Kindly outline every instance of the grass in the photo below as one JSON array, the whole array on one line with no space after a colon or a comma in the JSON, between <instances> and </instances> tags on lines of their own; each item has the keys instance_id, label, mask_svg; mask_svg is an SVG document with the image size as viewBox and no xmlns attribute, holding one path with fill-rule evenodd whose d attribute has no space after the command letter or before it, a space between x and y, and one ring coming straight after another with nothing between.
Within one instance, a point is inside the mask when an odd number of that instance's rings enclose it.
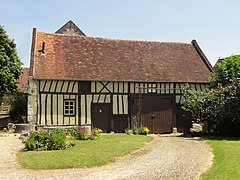
<instances>
[{"instance_id":1,"label":"grass","mask_svg":"<svg viewBox=\"0 0 240 180\"><path fill-rule=\"evenodd\" d=\"M213 148L214 157L213 166L205 173L201 176L201 180L232 180L239 179L240 177L240 139L232 138L209 138L205 141Z\"/></svg>"},{"instance_id":2,"label":"grass","mask_svg":"<svg viewBox=\"0 0 240 180\"><path fill-rule=\"evenodd\" d=\"M102 135L102 137L96 140L77 141L77 143L74 147L65 150L47 151L22 151L18 152L18 160L22 168L24 168L37 170L42 169L54 169L77 168L83 168L103 165L112 161L118 157L125 155L143 146L145 142L151 141L153 139L149 136L137 135L115 134L111 134L107 135Z\"/></svg>"}]
</instances>

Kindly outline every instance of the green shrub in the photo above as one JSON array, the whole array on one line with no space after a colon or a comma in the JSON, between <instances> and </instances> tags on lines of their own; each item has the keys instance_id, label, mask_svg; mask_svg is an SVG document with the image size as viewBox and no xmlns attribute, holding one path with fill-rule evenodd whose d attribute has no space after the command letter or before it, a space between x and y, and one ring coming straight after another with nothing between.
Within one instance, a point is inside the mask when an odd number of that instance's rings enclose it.
<instances>
[{"instance_id":1,"label":"green shrub","mask_svg":"<svg viewBox=\"0 0 240 180\"><path fill-rule=\"evenodd\" d=\"M78 133L78 129L76 128L65 128L65 132L66 134L70 134L72 136L77 139Z\"/></svg>"},{"instance_id":2,"label":"green shrub","mask_svg":"<svg viewBox=\"0 0 240 180\"><path fill-rule=\"evenodd\" d=\"M133 134L141 134L142 130L142 127L134 127L133 130Z\"/></svg>"},{"instance_id":3,"label":"green shrub","mask_svg":"<svg viewBox=\"0 0 240 180\"><path fill-rule=\"evenodd\" d=\"M64 133L54 132L55 131L51 132L51 133L48 140L47 141L47 150L60 150L65 149L67 148L66 139L66 135L65 137Z\"/></svg>"},{"instance_id":4,"label":"green shrub","mask_svg":"<svg viewBox=\"0 0 240 180\"><path fill-rule=\"evenodd\" d=\"M48 131L44 131L42 132L38 132L40 133L33 134L36 142L37 142L37 146L38 150L41 149L41 150L45 150L47 149L47 145L50 137L50 135Z\"/></svg>"},{"instance_id":5,"label":"green shrub","mask_svg":"<svg viewBox=\"0 0 240 180\"><path fill-rule=\"evenodd\" d=\"M83 130L80 130L78 133L77 139L82 140L88 140L89 138L89 136L87 132Z\"/></svg>"},{"instance_id":6,"label":"green shrub","mask_svg":"<svg viewBox=\"0 0 240 180\"><path fill-rule=\"evenodd\" d=\"M133 134L145 135L149 134L150 130L146 127L139 126L141 127L134 127L132 131ZM128 132L124 131L128 134L130 134L131 131L129 130L126 131Z\"/></svg>"},{"instance_id":7,"label":"green shrub","mask_svg":"<svg viewBox=\"0 0 240 180\"><path fill-rule=\"evenodd\" d=\"M75 137L69 134L70 135L66 135L66 143L67 147L71 147L76 145L76 141Z\"/></svg>"},{"instance_id":8,"label":"green shrub","mask_svg":"<svg viewBox=\"0 0 240 180\"><path fill-rule=\"evenodd\" d=\"M37 149L37 144L34 137L32 136L28 138L27 139L25 142L25 148L29 151Z\"/></svg>"},{"instance_id":9,"label":"green shrub","mask_svg":"<svg viewBox=\"0 0 240 180\"><path fill-rule=\"evenodd\" d=\"M39 132L32 131L29 135L25 142L25 148L28 150L59 150L66 149L66 148L74 146L76 144L75 139L75 137L73 136L68 132L64 129L56 129L52 130Z\"/></svg>"},{"instance_id":10,"label":"green shrub","mask_svg":"<svg viewBox=\"0 0 240 180\"><path fill-rule=\"evenodd\" d=\"M14 130L16 129L12 128L7 132L10 134L14 133L16 131Z\"/></svg>"},{"instance_id":11,"label":"green shrub","mask_svg":"<svg viewBox=\"0 0 240 180\"><path fill-rule=\"evenodd\" d=\"M2 132L6 133L8 131L7 128L3 128Z\"/></svg>"}]
</instances>

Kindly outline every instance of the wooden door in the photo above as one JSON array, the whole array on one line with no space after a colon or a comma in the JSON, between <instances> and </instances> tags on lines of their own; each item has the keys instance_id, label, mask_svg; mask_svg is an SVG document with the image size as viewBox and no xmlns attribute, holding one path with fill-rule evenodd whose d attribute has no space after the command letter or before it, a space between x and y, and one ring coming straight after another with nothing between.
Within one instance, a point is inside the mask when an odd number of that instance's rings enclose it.
<instances>
[{"instance_id":1,"label":"wooden door","mask_svg":"<svg viewBox=\"0 0 240 180\"><path fill-rule=\"evenodd\" d=\"M146 126L150 129L151 133L168 133L172 132L173 118L173 108L172 106L173 98L170 96L148 95L144 95L143 97L142 104L142 108L141 125Z\"/></svg>"},{"instance_id":2,"label":"wooden door","mask_svg":"<svg viewBox=\"0 0 240 180\"><path fill-rule=\"evenodd\" d=\"M114 132L119 133L123 133L126 131L124 130L128 128L128 115L124 115L120 114L122 115L113 115L114 128Z\"/></svg>"},{"instance_id":3,"label":"wooden door","mask_svg":"<svg viewBox=\"0 0 240 180\"><path fill-rule=\"evenodd\" d=\"M93 103L92 106L92 127L95 128L99 128L103 130L105 132L110 132L110 107L111 109L110 103Z\"/></svg>"}]
</instances>

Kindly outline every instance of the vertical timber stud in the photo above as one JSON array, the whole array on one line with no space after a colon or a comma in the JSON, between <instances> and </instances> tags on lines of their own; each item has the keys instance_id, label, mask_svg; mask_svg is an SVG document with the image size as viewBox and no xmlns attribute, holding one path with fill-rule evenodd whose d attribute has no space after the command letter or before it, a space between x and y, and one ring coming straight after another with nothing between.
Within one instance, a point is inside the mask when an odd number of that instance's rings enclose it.
<instances>
[{"instance_id":1,"label":"vertical timber stud","mask_svg":"<svg viewBox=\"0 0 240 180\"><path fill-rule=\"evenodd\" d=\"M128 127L130 130L131 126L131 114L132 116L131 108L132 106L130 92L130 87L131 83L129 81L128 83Z\"/></svg>"},{"instance_id":2,"label":"vertical timber stud","mask_svg":"<svg viewBox=\"0 0 240 180\"><path fill-rule=\"evenodd\" d=\"M68 117L69 121L68 125L70 125L70 116ZM70 95L69 94L68 99L70 99ZM69 88L69 84L68 82L68 86ZM68 93L68 89L67 87L67 91ZM70 82L70 81L69 80L69 82Z\"/></svg>"},{"instance_id":3,"label":"vertical timber stud","mask_svg":"<svg viewBox=\"0 0 240 180\"><path fill-rule=\"evenodd\" d=\"M110 115L109 113L110 119L110 127L111 131L114 131L114 125L113 112L113 96L111 93L110 98L110 113L109 111Z\"/></svg>"},{"instance_id":4,"label":"vertical timber stud","mask_svg":"<svg viewBox=\"0 0 240 180\"><path fill-rule=\"evenodd\" d=\"M57 113L56 111L57 119L57 126L59 124L58 113L58 99L59 97L57 93Z\"/></svg>"},{"instance_id":5,"label":"vertical timber stud","mask_svg":"<svg viewBox=\"0 0 240 180\"><path fill-rule=\"evenodd\" d=\"M87 124L87 109L88 111L87 106L87 95L86 94L84 95L85 99L85 124Z\"/></svg>"},{"instance_id":6,"label":"vertical timber stud","mask_svg":"<svg viewBox=\"0 0 240 180\"><path fill-rule=\"evenodd\" d=\"M81 126L81 100L80 87L80 81L78 81L78 125Z\"/></svg>"},{"instance_id":7,"label":"vertical timber stud","mask_svg":"<svg viewBox=\"0 0 240 180\"><path fill-rule=\"evenodd\" d=\"M39 81L39 123L37 124L41 125L42 111L42 97L41 99L42 95L40 89L40 84L41 86L40 82L42 81Z\"/></svg>"},{"instance_id":8,"label":"vertical timber stud","mask_svg":"<svg viewBox=\"0 0 240 180\"><path fill-rule=\"evenodd\" d=\"M51 125L53 125L53 94L51 94L51 100L50 98L51 102L51 112L50 110L51 116Z\"/></svg>"},{"instance_id":9,"label":"vertical timber stud","mask_svg":"<svg viewBox=\"0 0 240 180\"><path fill-rule=\"evenodd\" d=\"M56 110L56 117L57 115L56 119L57 123L56 121L57 125L58 125L58 94L56 94L56 107L57 105ZM57 80L55 85L54 92L55 94L56 92L59 80Z\"/></svg>"},{"instance_id":10,"label":"vertical timber stud","mask_svg":"<svg viewBox=\"0 0 240 180\"><path fill-rule=\"evenodd\" d=\"M78 113L77 112L79 108L78 106L77 108L77 102L76 104L77 100L77 95L75 95L75 120L74 125L77 125L77 115ZM74 84L75 84L75 83L74 82Z\"/></svg>"},{"instance_id":11,"label":"vertical timber stud","mask_svg":"<svg viewBox=\"0 0 240 180\"><path fill-rule=\"evenodd\" d=\"M45 125L47 125L47 108L48 110L47 105L48 94L46 94L45 97Z\"/></svg>"},{"instance_id":12,"label":"vertical timber stud","mask_svg":"<svg viewBox=\"0 0 240 180\"><path fill-rule=\"evenodd\" d=\"M117 110L119 116L119 105L120 107L119 102L119 83L118 81L117 94L118 92L117 97Z\"/></svg>"},{"instance_id":13,"label":"vertical timber stud","mask_svg":"<svg viewBox=\"0 0 240 180\"><path fill-rule=\"evenodd\" d=\"M51 125L53 125L53 96L51 93L50 98L50 117ZM51 90L51 89L53 81L51 81L48 91L49 93Z\"/></svg>"},{"instance_id":14,"label":"vertical timber stud","mask_svg":"<svg viewBox=\"0 0 240 180\"><path fill-rule=\"evenodd\" d=\"M173 115L173 118L172 116L173 120L173 127L174 129L177 125L176 120L176 83L174 83L174 85L173 90L174 88L173 95L173 100L172 98L173 104L172 102L173 109L173 113L172 111Z\"/></svg>"},{"instance_id":15,"label":"vertical timber stud","mask_svg":"<svg viewBox=\"0 0 240 180\"><path fill-rule=\"evenodd\" d=\"M65 98L63 94L63 100L62 104L63 110L62 123L64 126L64 118L65 116L63 115L65 114L64 110L65 112L64 107L64 100Z\"/></svg>"}]
</instances>

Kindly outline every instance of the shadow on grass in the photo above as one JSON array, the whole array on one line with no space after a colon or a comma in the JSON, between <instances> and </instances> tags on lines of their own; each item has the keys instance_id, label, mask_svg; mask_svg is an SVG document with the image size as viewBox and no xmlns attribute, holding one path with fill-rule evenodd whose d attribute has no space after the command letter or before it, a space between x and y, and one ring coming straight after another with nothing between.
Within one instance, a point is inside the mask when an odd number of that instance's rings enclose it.
<instances>
[{"instance_id":1,"label":"shadow on grass","mask_svg":"<svg viewBox=\"0 0 240 180\"><path fill-rule=\"evenodd\" d=\"M240 137L238 137L224 136L215 134L203 133L188 133L186 134L182 134L180 137L192 139L197 140L211 140L215 141L213 140L219 141L224 140L239 141L240 141Z\"/></svg>"},{"instance_id":2,"label":"shadow on grass","mask_svg":"<svg viewBox=\"0 0 240 180\"><path fill-rule=\"evenodd\" d=\"M203 138L202 139L207 140L211 140L215 141L213 140L219 141L224 140L239 141L240 141L240 137L228 137L224 136L212 135L203 135L199 137Z\"/></svg>"}]
</instances>

